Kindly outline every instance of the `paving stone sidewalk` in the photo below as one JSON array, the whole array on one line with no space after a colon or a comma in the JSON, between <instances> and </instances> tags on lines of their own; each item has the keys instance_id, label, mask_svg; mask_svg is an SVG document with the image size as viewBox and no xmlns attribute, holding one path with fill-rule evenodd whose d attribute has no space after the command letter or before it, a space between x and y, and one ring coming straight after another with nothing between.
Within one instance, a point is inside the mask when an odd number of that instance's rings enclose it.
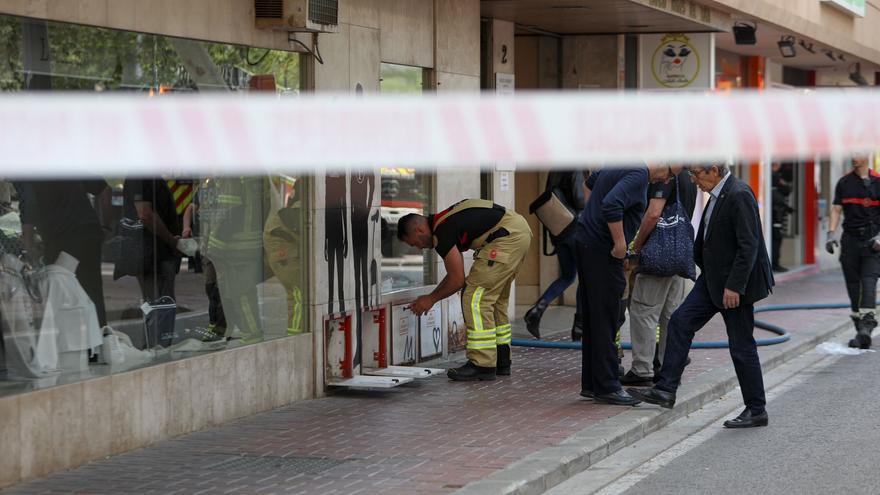
<instances>
[{"instance_id":1,"label":"paving stone sidewalk","mask_svg":"<svg viewBox=\"0 0 880 495\"><path fill-rule=\"evenodd\" d=\"M387 392L338 392L329 397L297 403L290 406L156 444L151 447L93 462L74 470L11 487L2 494L65 493L187 493L281 493L362 494L380 493L431 494L450 493L499 471L544 448L555 446L592 425L632 409L598 404L579 398L580 351L514 348L514 375L493 382L454 383L442 378L424 380ZM845 296L841 275L833 271L782 284L764 304L844 302ZM846 321L847 310L767 312L757 318L790 329L793 341L838 327ZM695 350L684 378L685 385L698 376L731 365L727 350ZM570 323L570 313L558 309L547 313L548 329L565 330ZM724 340L726 335L719 317L698 334L697 340ZM756 337L771 336L758 330ZM519 322L515 333L524 333Z\"/></svg>"}]
</instances>

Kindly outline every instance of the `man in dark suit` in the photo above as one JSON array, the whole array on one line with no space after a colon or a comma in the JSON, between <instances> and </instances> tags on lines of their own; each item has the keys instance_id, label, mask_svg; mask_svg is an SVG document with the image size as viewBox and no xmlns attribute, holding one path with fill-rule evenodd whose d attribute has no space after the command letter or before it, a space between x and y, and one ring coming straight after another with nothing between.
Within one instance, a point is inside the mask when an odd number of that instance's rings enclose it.
<instances>
[{"instance_id":1,"label":"man in dark suit","mask_svg":"<svg viewBox=\"0 0 880 495\"><path fill-rule=\"evenodd\" d=\"M717 312L721 313L726 325L730 351L746 408L738 417L724 422L725 427L738 428L768 425L768 419L761 367L753 334L754 328L753 304L769 295L774 282L772 272L762 232L756 199L747 184L732 175L724 164L689 168L692 179L701 190L710 194L694 247L694 259L702 271L692 291L672 316L668 327L667 344L659 381L652 389L628 389L629 394L637 399L672 409L693 337Z\"/></svg>"}]
</instances>

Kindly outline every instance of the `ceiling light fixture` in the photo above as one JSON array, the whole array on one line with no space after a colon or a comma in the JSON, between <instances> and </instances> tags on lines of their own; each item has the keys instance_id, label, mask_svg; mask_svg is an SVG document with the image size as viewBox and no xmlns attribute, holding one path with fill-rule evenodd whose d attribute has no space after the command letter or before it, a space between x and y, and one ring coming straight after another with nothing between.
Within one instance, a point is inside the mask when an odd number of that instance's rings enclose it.
<instances>
[{"instance_id":1,"label":"ceiling light fixture","mask_svg":"<svg viewBox=\"0 0 880 495\"><path fill-rule=\"evenodd\" d=\"M753 22L751 23L743 21L740 21L735 23L732 29L735 39L735 43L739 45L756 45L756 36L757 24Z\"/></svg>"},{"instance_id":2,"label":"ceiling light fixture","mask_svg":"<svg viewBox=\"0 0 880 495\"><path fill-rule=\"evenodd\" d=\"M784 58L791 58L796 56L795 43L795 38L790 35L784 35L777 43L780 53Z\"/></svg>"},{"instance_id":3,"label":"ceiling light fixture","mask_svg":"<svg viewBox=\"0 0 880 495\"><path fill-rule=\"evenodd\" d=\"M813 54L817 53L813 47L813 43L809 43L804 40L805 39L800 39L798 44L807 51L812 54Z\"/></svg>"},{"instance_id":4,"label":"ceiling light fixture","mask_svg":"<svg viewBox=\"0 0 880 495\"><path fill-rule=\"evenodd\" d=\"M857 85L860 86L868 86L869 84L867 80L863 77L860 71L860 63L856 62L851 66L850 70L849 79Z\"/></svg>"}]
</instances>

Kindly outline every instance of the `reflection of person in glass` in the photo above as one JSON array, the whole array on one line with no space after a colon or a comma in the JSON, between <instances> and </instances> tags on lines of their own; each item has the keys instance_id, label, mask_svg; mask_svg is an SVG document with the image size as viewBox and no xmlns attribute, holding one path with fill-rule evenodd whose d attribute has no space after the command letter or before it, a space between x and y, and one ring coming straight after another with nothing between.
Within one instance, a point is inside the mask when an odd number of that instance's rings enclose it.
<instances>
[{"instance_id":1,"label":"reflection of person in glass","mask_svg":"<svg viewBox=\"0 0 880 495\"><path fill-rule=\"evenodd\" d=\"M222 302L218 285L216 270L212 261L204 256L202 264L205 281L205 293L208 298L208 315L209 321L208 330L213 334L217 336L224 336L226 333L227 325L225 316L223 311ZM183 229L181 237L185 239L192 238L194 234L194 227L198 219L201 202L201 194L197 193L194 197L192 202L187 206L183 216Z\"/></svg>"},{"instance_id":2,"label":"reflection of person in glass","mask_svg":"<svg viewBox=\"0 0 880 495\"><path fill-rule=\"evenodd\" d=\"M125 200L126 217L139 219L143 222L145 233L143 241L146 246L145 252L153 252L152 258L143 260L143 272L138 274L138 280L145 300L150 301L166 296L176 300L174 283L178 267L179 252L176 247L180 237L181 228L180 217L177 213L173 196L165 180L159 179L127 179L123 185Z\"/></svg>"},{"instance_id":3,"label":"reflection of person in glass","mask_svg":"<svg viewBox=\"0 0 880 495\"><path fill-rule=\"evenodd\" d=\"M329 289L328 308L328 313L332 314L334 306L334 282L338 283L338 293L340 312L344 312L344 260L348 253L346 174L340 174L327 172L325 182L326 188L325 233L324 257L328 264L328 285Z\"/></svg>"},{"instance_id":4,"label":"reflection of person in glass","mask_svg":"<svg viewBox=\"0 0 880 495\"><path fill-rule=\"evenodd\" d=\"M269 214L263 234L264 247L267 261L272 271L284 287L287 294L288 320L287 335L295 335L303 332L303 292L301 287L304 261L302 257L302 212L301 181L284 177L276 180L292 182L293 190L284 207Z\"/></svg>"},{"instance_id":5,"label":"reflection of person in glass","mask_svg":"<svg viewBox=\"0 0 880 495\"><path fill-rule=\"evenodd\" d=\"M27 182L20 190L27 191L22 195L20 204L24 246L28 253L35 253L33 229L43 241L43 261L48 264L54 263L63 250L79 261L75 274L77 279L94 304L100 324L106 326L106 317L101 270L102 244L106 234L110 231L110 190L103 178L94 180L38 181ZM101 214L96 211L89 198L89 194L94 195Z\"/></svg>"},{"instance_id":6,"label":"reflection of person in glass","mask_svg":"<svg viewBox=\"0 0 880 495\"><path fill-rule=\"evenodd\" d=\"M244 343L262 342L263 335L257 296L257 286L263 279L263 196L264 179L259 177L225 177L212 180L201 189L207 194L201 198L202 221L208 220L203 234L207 237L205 255L214 264L224 312L227 322L227 337L235 337L233 327L237 328Z\"/></svg>"},{"instance_id":7,"label":"reflection of person in glass","mask_svg":"<svg viewBox=\"0 0 880 495\"><path fill-rule=\"evenodd\" d=\"M788 198L792 191L791 185L783 178L782 167L780 163L774 162L772 165L772 177L771 181L772 187L772 246L771 250L772 258L772 267L774 272L786 272L789 270L780 264L781 248L783 240L783 229L787 216L791 214L793 210L788 203Z\"/></svg>"}]
</instances>

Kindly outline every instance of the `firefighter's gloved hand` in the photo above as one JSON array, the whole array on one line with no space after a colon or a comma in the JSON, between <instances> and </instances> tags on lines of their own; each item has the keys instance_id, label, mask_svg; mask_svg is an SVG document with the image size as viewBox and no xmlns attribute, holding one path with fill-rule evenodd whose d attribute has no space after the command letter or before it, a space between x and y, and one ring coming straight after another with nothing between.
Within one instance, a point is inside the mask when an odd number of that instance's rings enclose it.
<instances>
[{"instance_id":1,"label":"firefighter's gloved hand","mask_svg":"<svg viewBox=\"0 0 880 495\"><path fill-rule=\"evenodd\" d=\"M198 243L196 239L190 238L184 239L178 239L176 246L176 249L182 253L190 257L194 257L198 249Z\"/></svg>"},{"instance_id":2,"label":"firefighter's gloved hand","mask_svg":"<svg viewBox=\"0 0 880 495\"><path fill-rule=\"evenodd\" d=\"M835 248L839 247L839 243L836 238L834 231L828 231L827 233L825 246L826 250L829 254L834 254Z\"/></svg>"}]
</instances>

